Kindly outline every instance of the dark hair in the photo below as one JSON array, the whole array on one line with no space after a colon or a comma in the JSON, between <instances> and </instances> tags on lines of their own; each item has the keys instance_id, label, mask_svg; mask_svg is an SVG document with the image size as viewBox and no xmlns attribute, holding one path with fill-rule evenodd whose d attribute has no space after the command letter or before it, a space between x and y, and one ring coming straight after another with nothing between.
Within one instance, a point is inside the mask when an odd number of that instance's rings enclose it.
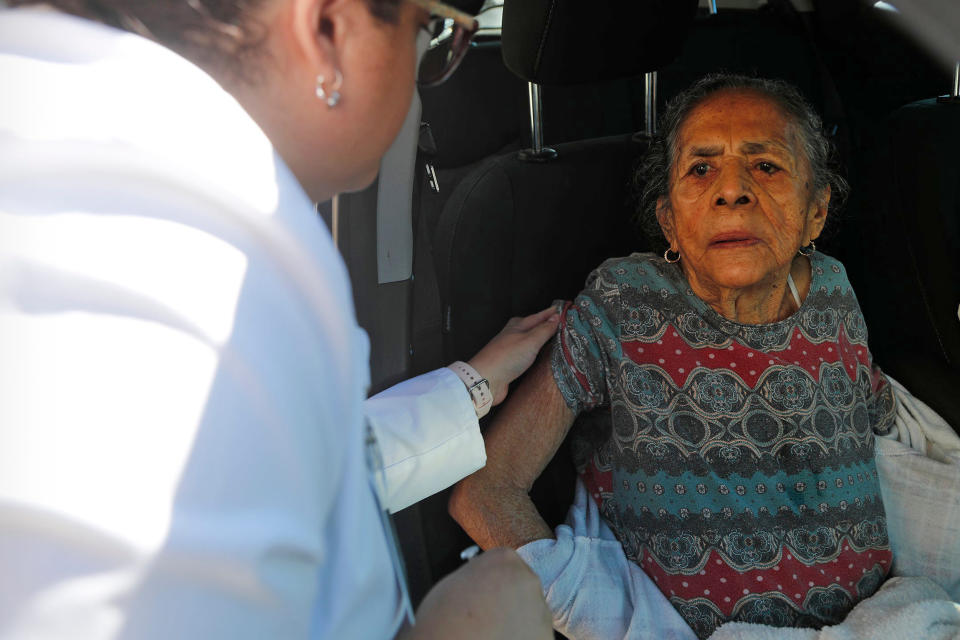
<instances>
[{"instance_id":1,"label":"dark hair","mask_svg":"<svg viewBox=\"0 0 960 640\"><path fill-rule=\"evenodd\" d=\"M669 197L670 183L670 172L677 155L677 140L680 130L694 109L715 94L727 91L754 92L774 102L788 119L799 150L803 152L809 164L812 176L811 197L815 197L829 186L831 190L831 210L836 210L844 201L849 190L848 182L835 170L835 154L833 146L822 130L822 121L814 109L794 86L782 80L759 78L733 74L715 73L706 76L670 100L659 122L659 127L634 177L634 189L639 201L637 215L644 232L651 240L663 238L656 213L658 199Z\"/></svg>"},{"instance_id":2,"label":"dark hair","mask_svg":"<svg viewBox=\"0 0 960 640\"><path fill-rule=\"evenodd\" d=\"M64 12L139 34L161 43L201 66L229 69L242 75L247 59L258 52L266 33L253 16L267 0L8 0L8 6L43 4L54 7ZM395 22L401 0L366 0L373 15L386 22Z\"/></svg>"}]
</instances>

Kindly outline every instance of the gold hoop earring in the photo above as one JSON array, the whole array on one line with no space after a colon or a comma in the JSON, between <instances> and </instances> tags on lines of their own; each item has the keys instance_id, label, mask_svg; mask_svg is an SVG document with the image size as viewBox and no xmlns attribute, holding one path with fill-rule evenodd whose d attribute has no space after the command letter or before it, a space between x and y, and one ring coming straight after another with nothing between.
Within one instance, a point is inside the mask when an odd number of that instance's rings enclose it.
<instances>
[{"instance_id":1,"label":"gold hoop earring","mask_svg":"<svg viewBox=\"0 0 960 640\"><path fill-rule=\"evenodd\" d=\"M808 245L800 247L798 250L798 254L804 256L809 256L813 254L816 250L815 242L811 240Z\"/></svg>"},{"instance_id":2,"label":"gold hoop earring","mask_svg":"<svg viewBox=\"0 0 960 640\"><path fill-rule=\"evenodd\" d=\"M668 248L663 255L665 262L672 264L679 262L680 258L680 252L678 251L672 252L676 254L676 256L674 259L670 259L669 255L672 249Z\"/></svg>"},{"instance_id":3,"label":"gold hoop earring","mask_svg":"<svg viewBox=\"0 0 960 640\"><path fill-rule=\"evenodd\" d=\"M335 107L339 102L341 98L341 94L339 90L342 87L343 77L339 69L334 70L335 76L333 86L328 93L324 87L325 79L325 75L319 74L316 79L316 97L321 100L324 100L329 108Z\"/></svg>"}]
</instances>

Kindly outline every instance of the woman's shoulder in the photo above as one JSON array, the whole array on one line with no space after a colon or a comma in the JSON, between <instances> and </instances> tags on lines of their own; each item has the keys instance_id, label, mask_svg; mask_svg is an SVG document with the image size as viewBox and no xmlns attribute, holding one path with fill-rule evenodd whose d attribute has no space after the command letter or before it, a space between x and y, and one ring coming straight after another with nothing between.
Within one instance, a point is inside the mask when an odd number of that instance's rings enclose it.
<instances>
[{"instance_id":1,"label":"woman's shoulder","mask_svg":"<svg viewBox=\"0 0 960 640\"><path fill-rule=\"evenodd\" d=\"M838 260L821 252L815 252L809 257L811 265L811 291L825 293L846 292L852 290L844 265Z\"/></svg>"},{"instance_id":2,"label":"woman's shoulder","mask_svg":"<svg viewBox=\"0 0 960 640\"><path fill-rule=\"evenodd\" d=\"M659 283L666 280L665 267L670 266L663 261L662 257L652 253L635 252L626 256L608 258L589 274L585 287L592 288L598 281L618 286L627 285L636 287L645 286L663 285Z\"/></svg>"},{"instance_id":3,"label":"woman's shoulder","mask_svg":"<svg viewBox=\"0 0 960 640\"><path fill-rule=\"evenodd\" d=\"M655 276L662 273L667 263L663 261L663 257L654 253L644 252L636 252L629 255L605 259L592 273L601 273L615 275L621 278L644 277Z\"/></svg>"}]
</instances>

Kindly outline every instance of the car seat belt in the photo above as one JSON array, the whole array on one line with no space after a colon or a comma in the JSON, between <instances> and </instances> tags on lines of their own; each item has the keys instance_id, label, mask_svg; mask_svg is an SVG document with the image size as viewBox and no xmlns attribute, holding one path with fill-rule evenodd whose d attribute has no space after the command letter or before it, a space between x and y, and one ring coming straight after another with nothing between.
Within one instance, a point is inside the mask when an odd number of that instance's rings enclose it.
<instances>
[{"instance_id":1,"label":"car seat belt","mask_svg":"<svg viewBox=\"0 0 960 640\"><path fill-rule=\"evenodd\" d=\"M436 273L429 217L424 210L424 196L428 191L439 192L439 186L431 160L436 155L437 147L429 123L421 123L414 196L414 223L415 227L413 301L412 308L412 348L411 361L413 373L417 374L443 366L442 319L440 289Z\"/></svg>"}]
</instances>

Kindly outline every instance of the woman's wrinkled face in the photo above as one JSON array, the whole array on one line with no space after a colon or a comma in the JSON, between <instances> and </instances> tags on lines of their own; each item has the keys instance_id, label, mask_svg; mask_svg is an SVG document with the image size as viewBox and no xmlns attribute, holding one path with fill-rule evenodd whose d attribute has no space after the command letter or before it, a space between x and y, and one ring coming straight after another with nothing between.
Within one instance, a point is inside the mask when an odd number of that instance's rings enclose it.
<instances>
[{"instance_id":1,"label":"woman's wrinkled face","mask_svg":"<svg viewBox=\"0 0 960 640\"><path fill-rule=\"evenodd\" d=\"M775 103L754 92L728 92L716 94L692 111L679 131L670 181L669 202L660 201L658 217L671 248L680 252L683 269L695 289L745 289L784 279L799 248L818 236L824 224L829 193L813 194L810 169L789 124Z\"/></svg>"}]
</instances>

